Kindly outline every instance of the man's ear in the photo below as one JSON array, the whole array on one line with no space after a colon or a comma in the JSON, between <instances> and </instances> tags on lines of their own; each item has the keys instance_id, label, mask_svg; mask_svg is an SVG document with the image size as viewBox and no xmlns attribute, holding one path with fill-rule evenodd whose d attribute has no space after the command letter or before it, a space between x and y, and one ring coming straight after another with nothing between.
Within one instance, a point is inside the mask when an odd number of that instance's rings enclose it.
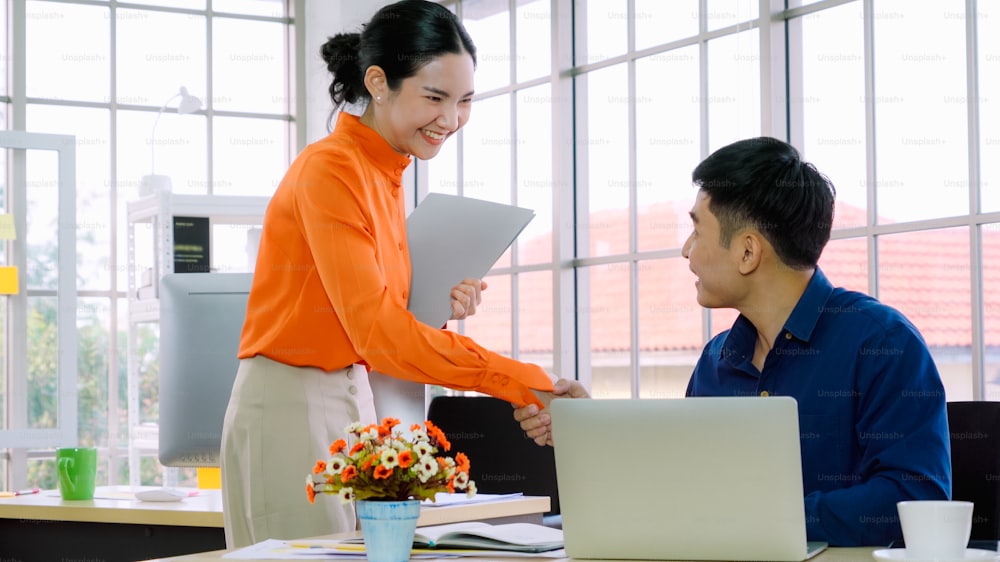
<instances>
[{"instance_id":1,"label":"man's ear","mask_svg":"<svg viewBox=\"0 0 1000 562\"><path fill-rule=\"evenodd\" d=\"M746 275L754 272L760 267L763 257L764 245L764 241L759 233L755 231L749 231L742 234L736 239L743 253L739 262L739 270L741 274Z\"/></svg>"},{"instance_id":2,"label":"man's ear","mask_svg":"<svg viewBox=\"0 0 1000 562\"><path fill-rule=\"evenodd\" d=\"M364 78L364 83L373 101L379 102L388 98L388 86L385 72L380 66L372 65L367 68Z\"/></svg>"}]
</instances>

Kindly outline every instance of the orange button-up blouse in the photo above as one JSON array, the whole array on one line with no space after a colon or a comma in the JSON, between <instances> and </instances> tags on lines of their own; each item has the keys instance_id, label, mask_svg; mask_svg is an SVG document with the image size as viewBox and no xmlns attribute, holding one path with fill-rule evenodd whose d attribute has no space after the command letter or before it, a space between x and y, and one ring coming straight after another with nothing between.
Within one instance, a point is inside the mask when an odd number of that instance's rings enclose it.
<instances>
[{"instance_id":1,"label":"orange button-up blouse","mask_svg":"<svg viewBox=\"0 0 1000 562\"><path fill-rule=\"evenodd\" d=\"M395 151L381 136L354 116L340 111L333 134L309 146L294 160L267 207L240 345L239 358L261 355L282 363L333 371L358 362L387 375L419 382L486 393L516 404L539 403L529 389L552 390L552 381L540 366L516 361L483 348L467 337L418 322L407 309L411 270L406 236L404 199L400 191L403 171L410 163L410 158Z\"/></svg>"}]
</instances>

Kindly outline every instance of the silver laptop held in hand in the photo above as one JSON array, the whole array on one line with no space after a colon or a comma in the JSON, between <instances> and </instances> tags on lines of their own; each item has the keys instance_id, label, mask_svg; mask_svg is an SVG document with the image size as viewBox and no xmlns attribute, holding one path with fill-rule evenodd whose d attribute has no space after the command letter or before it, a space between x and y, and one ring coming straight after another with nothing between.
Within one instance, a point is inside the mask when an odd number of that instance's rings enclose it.
<instances>
[{"instance_id":1,"label":"silver laptop held in hand","mask_svg":"<svg viewBox=\"0 0 1000 562\"><path fill-rule=\"evenodd\" d=\"M801 562L822 550L826 543L807 543L802 482L797 405L791 397L701 397L678 399L559 399L551 401L553 441L566 551L572 558L679 560L759 560Z\"/></svg>"}]
</instances>

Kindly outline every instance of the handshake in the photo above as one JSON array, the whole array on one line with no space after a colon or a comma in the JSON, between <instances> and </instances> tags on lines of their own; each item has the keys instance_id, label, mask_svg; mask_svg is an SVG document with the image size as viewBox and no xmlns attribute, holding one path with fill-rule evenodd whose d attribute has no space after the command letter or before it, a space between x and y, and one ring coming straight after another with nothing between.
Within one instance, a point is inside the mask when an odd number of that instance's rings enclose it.
<instances>
[{"instance_id":1,"label":"handshake","mask_svg":"<svg viewBox=\"0 0 1000 562\"><path fill-rule=\"evenodd\" d=\"M534 404L529 404L514 410L514 416L528 437L534 440L537 445L542 446L546 445L553 446L549 405L553 399L564 398L590 398L589 394L580 382L575 380L559 379L554 384L554 390L551 392L532 390L542 403L544 408L540 409Z\"/></svg>"}]
</instances>

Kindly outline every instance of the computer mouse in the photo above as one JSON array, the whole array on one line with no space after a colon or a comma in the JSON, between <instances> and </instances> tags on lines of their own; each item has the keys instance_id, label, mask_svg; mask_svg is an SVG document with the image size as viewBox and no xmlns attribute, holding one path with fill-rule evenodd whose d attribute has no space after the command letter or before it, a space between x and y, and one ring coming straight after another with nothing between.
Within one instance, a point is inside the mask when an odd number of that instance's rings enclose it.
<instances>
[{"instance_id":1,"label":"computer mouse","mask_svg":"<svg viewBox=\"0 0 1000 562\"><path fill-rule=\"evenodd\" d=\"M171 502L178 501L191 496L197 495L197 491L192 491L174 488L165 487L163 488L158 488L136 491L135 496L139 501L162 502Z\"/></svg>"}]
</instances>

